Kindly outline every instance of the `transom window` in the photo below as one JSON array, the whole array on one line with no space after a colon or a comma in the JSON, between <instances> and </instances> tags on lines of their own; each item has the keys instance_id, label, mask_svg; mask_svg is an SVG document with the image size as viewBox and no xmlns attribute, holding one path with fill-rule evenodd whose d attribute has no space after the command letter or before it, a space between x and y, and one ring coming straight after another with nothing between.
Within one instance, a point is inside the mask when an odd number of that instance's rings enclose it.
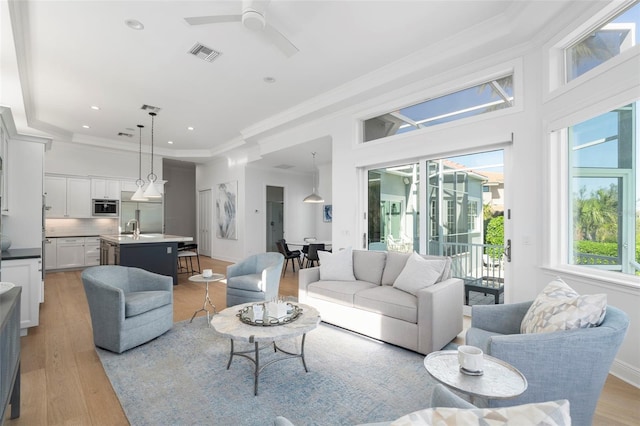
<instances>
[{"instance_id":1,"label":"transom window","mask_svg":"<svg viewBox=\"0 0 640 426\"><path fill-rule=\"evenodd\" d=\"M390 112L364 121L364 143L386 137L482 114L511 107L514 101L513 86L513 75L503 77L488 81L478 85Z\"/></svg>"},{"instance_id":2,"label":"transom window","mask_svg":"<svg viewBox=\"0 0 640 426\"><path fill-rule=\"evenodd\" d=\"M636 45L640 40L638 29L640 22L640 2L596 29L565 50L566 72L566 78L567 82L574 79Z\"/></svg>"}]
</instances>

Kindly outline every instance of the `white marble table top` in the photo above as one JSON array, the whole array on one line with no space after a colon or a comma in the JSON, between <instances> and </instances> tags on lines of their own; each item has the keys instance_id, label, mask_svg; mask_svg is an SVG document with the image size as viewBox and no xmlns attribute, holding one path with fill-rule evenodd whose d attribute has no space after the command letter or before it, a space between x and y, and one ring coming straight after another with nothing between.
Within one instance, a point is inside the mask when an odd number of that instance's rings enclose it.
<instances>
[{"instance_id":1,"label":"white marble table top","mask_svg":"<svg viewBox=\"0 0 640 426\"><path fill-rule=\"evenodd\" d=\"M238 341L255 342L270 342L299 336L308 332L316 328L321 319L318 311L309 305L294 303L303 310L302 315L294 321L282 325L274 326L255 326L243 323L237 315L244 307L251 305L255 303L246 303L225 309L212 317L210 323L213 328L218 334Z\"/></svg>"},{"instance_id":2,"label":"white marble table top","mask_svg":"<svg viewBox=\"0 0 640 426\"><path fill-rule=\"evenodd\" d=\"M494 399L509 399L520 395L528 388L527 380L521 372L511 365L495 357L484 355L484 362L483 375L473 376L462 373L458 362L458 355L456 350L432 352L424 358L424 365L428 372L437 380L444 384L469 395L479 397Z\"/></svg>"},{"instance_id":3,"label":"white marble table top","mask_svg":"<svg viewBox=\"0 0 640 426\"><path fill-rule=\"evenodd\" d=\"M225 278L224 274L214 273L209 277L205 277L201 274L193 275L188 278L189 281L202 283L206 283L210 282L219 281Z\"/></svg>"}]
</instances>

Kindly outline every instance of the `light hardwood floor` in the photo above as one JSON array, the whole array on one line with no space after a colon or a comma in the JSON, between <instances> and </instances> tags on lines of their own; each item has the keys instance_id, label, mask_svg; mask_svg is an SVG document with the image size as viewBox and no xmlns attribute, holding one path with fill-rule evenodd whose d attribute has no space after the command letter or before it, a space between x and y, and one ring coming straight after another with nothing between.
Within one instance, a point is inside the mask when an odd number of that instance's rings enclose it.
<instances>
[{"instance_id":1,"label":"light hardwood floor","mask_svg":"<svg viewBox=\"0 0 640 426\"><path fill-rule=\"evenodd\" d=\"M81 271L47 273L45 281L45 303L40 306L40 326L30 329L28 335L22 338L22 362L21 366L22 392L21 417L14 420L7 419L5 424L9 426L26 425L127 425L128 421L105 373L93 346L90 317L80 277ZM598 404L594 425L640 425L640 390L610 375ZM189 282L186 274L180 274L179 285L174 287L174 321L189 320L195 311L203 305L204 285ZM297 275L289 269L281 282L280 290L281 296L297 296ZM210 283L210 295L218 310L225 307L225 283ZM224 274L228 263L201 256L202 268L209 268Z\"/></svg>"}]
</instances>

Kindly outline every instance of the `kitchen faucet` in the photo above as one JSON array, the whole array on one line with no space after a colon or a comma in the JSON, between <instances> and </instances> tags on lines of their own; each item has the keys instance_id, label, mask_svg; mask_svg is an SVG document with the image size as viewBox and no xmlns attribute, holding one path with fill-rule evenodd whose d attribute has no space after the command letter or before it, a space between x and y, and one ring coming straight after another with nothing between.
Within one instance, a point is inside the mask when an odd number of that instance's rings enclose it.
<instances>
[{"instance_id":1,"label":"kitchen faucet","mask_svg":"<svg viewBox=\"0 0 640 426\"><path fill-rule=\"evenodd\" d=\"M140 229L138 220L136 219L131 219L131 220L127 222L126 226L128 226L132 225L132 230L134 239L140 238L139 237L140 233Z\"/></svg>"}]
</instances>

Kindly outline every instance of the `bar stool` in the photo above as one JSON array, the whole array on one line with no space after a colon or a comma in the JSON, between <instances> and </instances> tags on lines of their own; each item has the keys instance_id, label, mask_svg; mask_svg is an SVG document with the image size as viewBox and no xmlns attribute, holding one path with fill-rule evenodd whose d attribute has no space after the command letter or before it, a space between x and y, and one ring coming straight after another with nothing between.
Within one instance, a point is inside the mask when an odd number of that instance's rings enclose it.
<instances>
[{"instance_id":1,"label":"bar stool","mask_svg":"<svg viewBox=\"0 0 640 426\"><path fill-rule=\"evenodd\" d=\"M177 255L178 259L178 273L189 273L192 275L201 271L199 258L199 254L197 248L197 244L193 243L188 244L180 243L179 242ZM198 267L196 271L194 268L193 261L194 256L196 258Z\"/></svg>"}]
</instances>

